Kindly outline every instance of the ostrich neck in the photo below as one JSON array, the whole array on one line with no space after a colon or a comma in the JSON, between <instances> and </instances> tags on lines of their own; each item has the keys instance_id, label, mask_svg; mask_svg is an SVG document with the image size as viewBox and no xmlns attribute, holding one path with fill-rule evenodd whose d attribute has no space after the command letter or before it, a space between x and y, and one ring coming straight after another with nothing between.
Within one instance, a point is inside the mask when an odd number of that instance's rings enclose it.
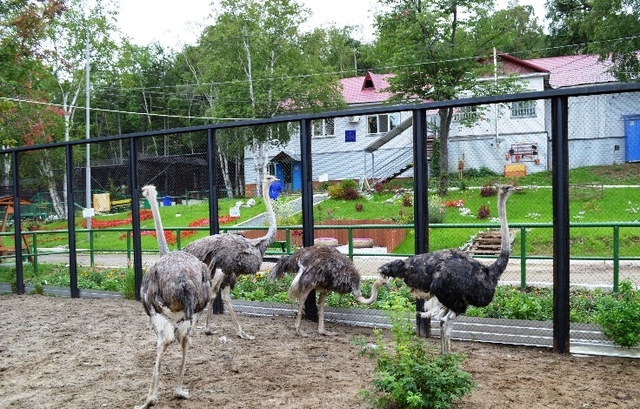
<instances>
[{"instance_id":1,"label":"ostrich neck","mask_svg":"<svg viewBox=\"0 0 640 409\"><path fill-rule=\"evenodd\" d=\"M507 197L505 196L499 198L498 203L499 220L501 232L501 252L509 253L510 247L510 241L509 230L506 211L506 201Z\"/></svg>"},{"instance_id":2,"label":"ostrich neck","mask_svg":"<svg viewBox=\"0 0 640 409\"><path fill-rule=\"evenodd\" d=\"M270 185L270 183L263 183L262 192L267 213L268 221L268 230L265 236L258 239L259 245L258 245L263 255L268 246L272 243L275 237L277 231L276 216L271 203L271 200L268 193Z\"/></svg>"},{"instance_id":3,"label":"ostrich neck","mask_svg":"<svg viewBox=\"0 0 640 409\"><path fill-rule=\"evenodd\" d=\"M154 192L149 195L148 199L153 216L157 239L158 247L161 256L170 252L165 237L161 219L159 212L157 201L157 194Z\"/></svg>"},{"instance_id":4,"label":"ostrich neck","mask_svg":"<svg viewBox=\"0 0 640 409\"><path fill-rule=\"evenodd\" d=\"M363 304L368 305L372 304L377 298L378 292L378 288L379 288L381 284L377 280L372 287L372 289L370 297L366 299L360 294L356 295L356 299L359 303Z\"/></svg>"},{"instance_id":5,"label":"ostrich neck","mask_svg":"<svg viewBox=\"0 0 640 409\"><path fill-rule=\"evenodd\" d=\"M501 247L500 254L492 265L493 274L490 274L497 280L506 268L510 255L510 237L506 211L506 204L507 196L499 196L498 201L498 207L500 227L501 237Z\"/></svg>"}]
</instances>

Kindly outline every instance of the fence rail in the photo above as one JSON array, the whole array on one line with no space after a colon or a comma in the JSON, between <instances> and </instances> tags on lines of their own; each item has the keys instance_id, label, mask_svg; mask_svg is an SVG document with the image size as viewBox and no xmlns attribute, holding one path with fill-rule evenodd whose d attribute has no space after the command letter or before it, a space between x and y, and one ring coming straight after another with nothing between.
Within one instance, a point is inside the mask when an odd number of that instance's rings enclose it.
<instances>
[{"instance_id":1,"label":"fence rail","mask_svg":"<svg viewBox=\"0 0 640 409\"><path fill-rule=\"evenodd\" d=\"M604 286L617 292L621 278L621 262L638 262L626 264L640 266L640 254L633 256L624 256L620 254L620 229L631 228L640 228L640 222L592 222L590 223L571 223L570 228L611 228L611 254L606 256L584 255L572 255L571 262L598 262L605 263L605 268L610 269L611 273L606 282L601 281L591 282L592 286ZM124 265L130 265L133 255L132 228L107 228L105 229L76 229L77 234L89 234L89 248L75 250L79 254L88 254L90 266L96 265L96 254L119 254L125 256ZM553 254L532 254L527 249L529 229L553 229L553 223L512 223L509 227L518 230L518 238L514 243L518 244L512 250L510 259L519 261L519 277L517 284L523 289L529 286L540 285L541 280L531 280L531 261L553 261ZM354 247L354 231L365 229L414 229L414 224L363 224L361 225L317 225L314 230L346 230L348 239L345 252L351 260L361 259L378 260L385 262L391 257L410 257L413 253L382 253ZM68 251L41 247L38 240L43 236L57 234L67 234L68 230L39 230L35 231L24 231L23 235L30 236L30 248L22 255L32 260L36 274L40 263L46 255L69 255ZM302 230L302 225L279 226L280 230L285 232L285 239L266 250L266 260L271 261L284 254L292 254L300 244L293 241L294 232ZM94 235L108 232L117 233L126 237L124 249L104 249L96 248ZM467 229L472 228L482 230L497 228L497 224L479 223L466 223L464 224L430 224L430 229ZM208 232L207 227L165 227L165 231L174 232L177 239L176 248L180 250L183 246L181 239L183 232L199 231ZM221 232L240 232L250 230L265 230L264 227L226 226L221 228ZM159 251L155 249L142 249L147 254L155 254ZM14 255L0 255L0 260L12 259ZM490 259L495 257L487 255L476 255L475 258ZM11 236L12 232L2 232L0 237ZM552 266L548 263L541 266L550 270ZM585 282L578 282L577 285L589 285ZM142 231L155 231L152 229L142 229ZM639 271L640 267L631 267Z\"/></svg>"}]
</instances>

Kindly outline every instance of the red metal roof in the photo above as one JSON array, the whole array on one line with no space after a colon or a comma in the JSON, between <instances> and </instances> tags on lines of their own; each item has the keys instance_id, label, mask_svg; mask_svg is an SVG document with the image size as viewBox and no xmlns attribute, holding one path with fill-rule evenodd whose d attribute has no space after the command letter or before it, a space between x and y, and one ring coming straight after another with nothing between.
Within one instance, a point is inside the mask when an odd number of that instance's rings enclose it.
<instances>
[{"instance_id":1,"label":"red metal roof","mask_svg":"<svg viewBox=\"0 0 640 409\"><path fill-rule=\"evenodd\" d=\"M616 81L615 77L607 71L613 66L610 60L600 62L597 55L571 55L569 56L551 57L527 60L529 62L550 71L550 78L549 82L552 88L556 88L585 85Z\"/></svg>"},{"instance_id":2,"label":"red metal roof","mask_svg":"<svg viewBox=\"0 0 640 409\"><path fill-rule=\"evenodd\" d=\"M597 55L577 55L521 60L508 54L498 53L503 63L503 70L522 74L539 72L549 74L549 83L552 88L558 88L602 83L616 81L615 77L607 71L612 66L610 61L600 62ZM385 90L389 87L388 79L394 74L377 74L369 72L362 76L341 79L343 100L348 104L380 103L390 98L392 94Z\"/></svg>"},{"instance_id":3,"label":"red metal roof","mask_svg":"<svg viewBox=\"0 0 640 409\"><path fill-rule=\"evenodd\" d=\"M390 74L377 74L370 72L362 76L341 79L342 89L342 94L344 99L347 104L357 104L383 102L391 98L392 94L386 90L389 86L387 79L394 75Z\"/></svg>"}]
</instances>

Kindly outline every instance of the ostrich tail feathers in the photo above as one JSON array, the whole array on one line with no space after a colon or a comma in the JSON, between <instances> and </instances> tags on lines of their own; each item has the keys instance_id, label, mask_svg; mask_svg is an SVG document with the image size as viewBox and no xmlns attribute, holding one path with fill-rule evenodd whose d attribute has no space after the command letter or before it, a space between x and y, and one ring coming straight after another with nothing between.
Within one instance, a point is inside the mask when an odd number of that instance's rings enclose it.
<instances>
[{"instance_id":1,"label":"ostrich tail feathers","mask_svg":"<svg viewBox=\"0 0 640 409\"><path fill-rule=\"evenodd\" d=\"M291 257L292 256L282 256L273 267L272 267L268 276L268 280L271 282L277 279L282 278L287 271L287 266Z\"/></svg>"}]
</instances>

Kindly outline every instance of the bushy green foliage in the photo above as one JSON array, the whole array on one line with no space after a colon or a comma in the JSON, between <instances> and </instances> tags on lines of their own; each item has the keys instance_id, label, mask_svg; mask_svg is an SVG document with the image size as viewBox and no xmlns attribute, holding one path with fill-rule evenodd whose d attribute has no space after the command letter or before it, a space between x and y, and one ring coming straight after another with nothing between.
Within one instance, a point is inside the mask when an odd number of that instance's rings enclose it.
<instances>
[{"instance_id":1,"label":"bushy green foliage","mask_svg":"<svg viewBox=\"0 0 640 409\"><path fill-rule=\"evenodd\" d=\"M328 187L327 192L328 196L332 199L340 199L343 197L344 189L339 185L332 185Z\"/></svg>"},{"instance_id":2,"label":"bushy green foliage","mask_svg":"<svg viewBox=\"0 0 640 409\"><path fill-rule=\"evenodd\" d=\"M371 390L360 391L363 399L373 406L379 408L445 409L450 408L452 403L471 393L476 385L470 374L459 368L465 357L456 353L440 354L438 348L423 338L417 336L414 329L409 315L397 311L391 314L392 325L391 330L393 344L387 345L380 330L376 330L377 336L377 345L372 348L362 345L362 353L377 361L371 384Z\"/></svg>"},{"instance_id":3,"label":"bushy green foliage","mask_svg":"<svg viewBox=\"0 0 640 409\"><path fill-rule=\"evenodd\" d=\"M125 298L132 300L136 299L135 282L135 273L133 269L129 269L125 276L123 283L122 292Z\"/></svg>"},{"instance_id":4,"label":"bushy green foliage","mask_svg":"<svg viewBox=\"0 0 640 409\"><path fill-rule=\"evenodd\" d=\"M444 202L440 197L436 195L431 195L428 200L428 215L429 223L443 223L445 218L446 212L446 206Z\"/></svg>"},{"instance_id":5,"label":"bushy green foliage","mask_svg":"<svg viewBox=\"0 0 640 409\"><path fill-rule=\"evenodd\" d=\"M496 290L493 301L487 306L482 308L470 307L466 314L469 316L493 318L517 319L543 321L551 320L553 317L553 295L551 289L528 288L524 290L514 286L498 286Z\"/></svg>"},{"instance_id":6,"label":"bushy green foliage","mask_svg":"<svg viewBox=\"0 0 640 409\"><path fill-rule=\"evenodd\" d=\"M344 190L351 189L353 189L357 190L358 186L358 184L355 180L351 179L344 179L339 182L339 186Z\"/></svg>"},{"instance_id":7,"label":"bushy green foliage","mask_svg":"<svg viewBox=\"0 0 640 409\"><path fill-rule=\"evenodd\" d=\"M598 304L598 313L596 319L601 326L606 337L612 340L617 345L624 347L632 347L640 344L640 290L634 289L630 281L626 280L620 283L620 290L618 294L612 294L601 299Z\"/></svg>"}]
</instances>

